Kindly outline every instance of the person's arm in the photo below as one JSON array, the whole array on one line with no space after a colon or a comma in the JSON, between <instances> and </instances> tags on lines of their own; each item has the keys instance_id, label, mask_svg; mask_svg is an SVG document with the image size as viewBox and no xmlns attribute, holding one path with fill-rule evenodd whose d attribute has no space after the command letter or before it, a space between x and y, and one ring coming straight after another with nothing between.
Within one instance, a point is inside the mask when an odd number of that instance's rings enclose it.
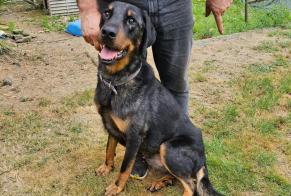
<instances>
[{"instance_id":1,"label":"person's arm","mask_svg":"<svg viewBox=\"0 0 291 196\"><path fill-rule=\"evenodd\" d=\"M206 12L205 14L207 18L210 14L212 12L215 18L218 29L221 34L225 33L224 32L223 24L222 20L222 16L227 8L229 8L229 7L233 1L234 0L206 0Z\"/></svg>"},{"instance_id":2,"label":"person's arm","mask_svg":"<svg viewBox=\"0 0 291 196\"><path fill-rule=\"evenodd\" d=\"M101 18L101 15L98 10L98 6L96 0L78 0L77 2L80 11L81 25L83 36L86 42L90 43L91 45L95 46L96 49L100 51L100 45L97 40L98 35L100 31L100 27L99 26Z\"/></svg>"}]
</instances>

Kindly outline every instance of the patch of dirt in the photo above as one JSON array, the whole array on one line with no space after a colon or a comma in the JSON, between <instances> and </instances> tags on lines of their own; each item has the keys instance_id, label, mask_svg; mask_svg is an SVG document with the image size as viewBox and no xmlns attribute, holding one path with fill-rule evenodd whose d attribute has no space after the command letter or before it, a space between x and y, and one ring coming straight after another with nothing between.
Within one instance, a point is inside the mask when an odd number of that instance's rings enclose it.
<instances>
[{"instance_id":1,"label":"patch of dirt","mask_svg":"<svg viewBox=\"0 0 291 196\"><path fill-rule=\"evenodd\" d=\"M94 88L96 85L96 68L87 54L98 60L97 52L88 44L82 38L74 37L65 33L50 32L48 33L43 32L40 24L30 22L40 14L21 10L15 13L8 11L2 15L2 19L7 22L11 21L16 22L17 27L36 35L32 42L15 44L14 51L10 56L0 56L0 81L8 78L12 80L12 86L2 86L0 89L0 110L6 110L10 109L24 111L33 107L37 106L42 97L47 100L56 101L77 91ZM255 31L199 41L194 41L193 45L191 62L188 75L192 75L204 69L207 63L214 69L204 74L207 78L207 83L195 83L190 77L191 99L198 101L202 101L206 99L210 99L209 103L214 104L218 101L216 96L211 96L207 97L201 96L206 91L212 91L207 94L220 94L228 99L228 92L224 91L222 86L227 81L237 76L246 65L253 63L271 60L271 54L259 54L251 48L256 45L261 41L272 39L266 35L270 30L259 32ZM149 51L149 62L154 65L152 55Z\"/></svg>"}]
</instances>

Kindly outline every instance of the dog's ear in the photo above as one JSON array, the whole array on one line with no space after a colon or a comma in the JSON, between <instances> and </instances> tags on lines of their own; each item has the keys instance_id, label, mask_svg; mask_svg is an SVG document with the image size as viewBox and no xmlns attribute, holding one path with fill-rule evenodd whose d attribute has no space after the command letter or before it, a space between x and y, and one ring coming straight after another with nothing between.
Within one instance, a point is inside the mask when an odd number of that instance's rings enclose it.
<instances>
[{"instance_id":1,"label":"dog's ear","mask_svg":"<svg viewBox=\"0 0 291 196\"><path fill-rule=\"evenodd\" d=\"M154 43L156 39L156 32L154 27L147 12L145 11L142 12L143 16L144 26L144 30L140 47L141 52L144 59L146 59L147 55L147 48L154 44Z\"/></svg>"}]
</instances>

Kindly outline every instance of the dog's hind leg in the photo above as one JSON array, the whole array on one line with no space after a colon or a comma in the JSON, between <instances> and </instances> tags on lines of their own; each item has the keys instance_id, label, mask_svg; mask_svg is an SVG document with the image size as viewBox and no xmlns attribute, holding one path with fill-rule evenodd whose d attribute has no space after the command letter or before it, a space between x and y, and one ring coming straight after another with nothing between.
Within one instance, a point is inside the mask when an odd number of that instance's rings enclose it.
<instances>
[{"instance_id":1,"label":"dog's hind leg","mask_svg":"<svg viewBox=\"0 0 291 196\"><path fill-rule=\"evenodd\" d=\"M193 167L194 162L189 157L185 155L189 149L184 146L180 146L172 145L171 142L164 142L160 147L160 152L161 160L163 164L169 172L179 180L182 184L184 188L184 191L183 196L193 196L195 191L195 186L192 177L192 173Z\"/></svg>"},{"instance_id":2,"label":"dog's hind leg","mask_svg":"<svg viewBox=\"0 0 291 196\"><path fill-rule=\"evenodd\" d=\"M167 186L172 185L173 185L174 176L170 175L167 175L163 177L157 180L156 180L153 182L152 183L148 189L149 191L154 192L159 190Z\"/></svg>"}]
</instances>

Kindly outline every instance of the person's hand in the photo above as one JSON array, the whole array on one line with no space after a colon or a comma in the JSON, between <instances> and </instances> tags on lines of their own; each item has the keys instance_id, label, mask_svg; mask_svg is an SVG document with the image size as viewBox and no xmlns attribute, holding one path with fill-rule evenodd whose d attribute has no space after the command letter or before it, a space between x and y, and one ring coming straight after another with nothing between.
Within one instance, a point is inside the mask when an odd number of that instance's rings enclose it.
<instances>
[{"instance_id":1,"label":"person's hand","mask_svg":"<svg viewBox=\"0 0 291 196\"><path fill-rule=\"evenodd\" d=\"M93 46L99 51L101 50L101 48L100 44L97 39L100 31L100 26L99 28L101 17L100 13L96 10L87 10L85 11L81 11L80 14L81 21L81 25L83 36L86 42L90 43Z\"/></svg>"},{"instance_id":2,"label":"person's hand","mask_svg":"<svg viewBox=\"0 0 291 196\"><path fill-rule=\"evenodd\" d=\"M222 34L224 33L224 29L222 20L222 16L227 8L230 6L233 1L234 0L206 0L206 10L205 15L207 18L210 14L212 12L215 18L218 29L221 35Z\"/></svg>"}]
</instances>

